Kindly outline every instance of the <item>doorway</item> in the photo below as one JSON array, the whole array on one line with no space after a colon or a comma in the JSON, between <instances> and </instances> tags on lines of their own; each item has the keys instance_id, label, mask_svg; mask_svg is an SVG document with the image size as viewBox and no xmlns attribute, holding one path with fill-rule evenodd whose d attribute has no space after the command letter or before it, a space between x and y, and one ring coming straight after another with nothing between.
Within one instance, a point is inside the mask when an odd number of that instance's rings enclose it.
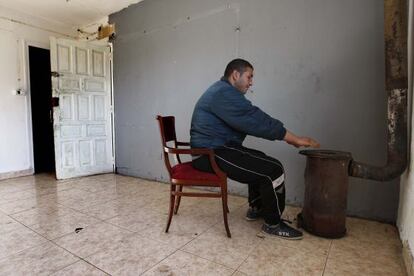
<instances>
[{"instance_id":1,"label":"doorway","mask_svg":"<svg viewBox=\"0 0 414 276\"><path fill-rule=\"evenodd\" d=\"M50 50L29 46L29 71L31 100L32 124L34 167L35 174L46 172L55 172L55 159L54 148L53 125L53 120L52 116L53 112L51 104L52 98L50 59Z\"/></svg>"}]
</instances>

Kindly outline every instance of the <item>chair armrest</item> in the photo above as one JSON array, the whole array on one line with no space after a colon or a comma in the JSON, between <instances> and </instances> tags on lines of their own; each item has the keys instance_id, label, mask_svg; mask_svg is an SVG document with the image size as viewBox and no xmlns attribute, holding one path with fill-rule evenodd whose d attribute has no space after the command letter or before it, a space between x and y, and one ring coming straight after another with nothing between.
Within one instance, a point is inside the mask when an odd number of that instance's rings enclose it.
<instances>
[{"instance_id":1,"label":"chair armrest","mask_svg":"<svg viewBox=\"0 0 414 276\"><path fill-rule=\"evenodd\" d=\"M182 149L167 147L168 146L164 147L164 151L171 154L181 154L202 155L206 155L213 154L213 151L209 149L199 148L186 149Z\"/></svg>"},{"instance_id":2,"label":"chair armrest","mask_svg":"<svg viewBox=\"0 0 414 276\"><path fill-rule=\"evenodd\" d=\"M226 178L226 174L219 168L215 160L215 157L214 152L212 149L202 148L180 149L168 147L164 147L164 151L171 154L181 154L202 155L208 155L211 166L215 174L221 178L221 179L225 179Z\"/></svg>"},{"instance_id":3,"label":"chair armrest","mask_svg":"<svg viewBox=\"0 0 414 276\"><path fill-rule=\"evenodd\" d=\"M176 144L178 146L190 146L190 143L188 142L181 142L177 141Z\"/></svg>"}]
</instances>

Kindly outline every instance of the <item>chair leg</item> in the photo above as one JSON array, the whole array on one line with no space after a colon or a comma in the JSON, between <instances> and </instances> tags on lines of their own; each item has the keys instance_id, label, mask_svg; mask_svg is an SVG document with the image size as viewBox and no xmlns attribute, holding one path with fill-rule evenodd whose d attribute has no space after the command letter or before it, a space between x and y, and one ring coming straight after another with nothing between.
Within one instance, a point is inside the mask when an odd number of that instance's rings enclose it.
<instances>
[{"instance_id":1,"label":"chair leg","mask_svg":"<svg viewBox=\"0 0 414 276\"><path fill-rule=\"evenodd\" d=\"M176 204L175 207L174 214L177 214L180 204L181 198L181 196L177 196ZM183 188L183 186L179 185L178 187L178 191L181 192L182 192Z\"/></svg>"},{"instance_id":2,"label":"chair leg","mask_svg":"<svg viewBox=\"0 0 414 276\"><path fill-rule=\"evenodd\" d=\"M228 237L231 238L231 235L228 224L227 214L229 210L228 211L227 200L227 191L224 190L224 188L221 189L222 195L222 199L223 211L223 215L225 227L227 234Z\"/></svg>"},{"instance_id":3,"label":"chair leg","mask_svg":"<svg viewBox=\"0 0 414 276\"><path fill-rule=\"evenodd\" d=\"M174 209L175 201L175 196L173 195L173 191L174 193L176 189L176 185L171 185L170 198L169 213L166 227L165 231L167 234L171 223Z\"/></svg>"}]
</instances>

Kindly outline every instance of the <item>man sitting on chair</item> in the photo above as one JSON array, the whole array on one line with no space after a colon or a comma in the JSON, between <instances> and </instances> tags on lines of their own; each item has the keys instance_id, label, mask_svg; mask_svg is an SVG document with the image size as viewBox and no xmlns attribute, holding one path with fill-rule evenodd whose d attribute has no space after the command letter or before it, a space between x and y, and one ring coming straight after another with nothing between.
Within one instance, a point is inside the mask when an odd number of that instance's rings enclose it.
<instances>
[{"instance_id":1,"label":"man sitting on chair","mask_svg":"<svg viewBox=\"0 0 414 276\"><path fill-rule=\"evenodd\" d=\"M281 218L285 205L285 181L284 169L280 161L257 150L244 147L242 144L247 134L270 140L282 140L296 147L320 147L316 141L308 137L298 137L284 127L283 123L265 113L246 99L245 94L252 85L253 75L253 67L249 62L242 59L234 59L227 65L223 77L208 88L198 101L193 112L190 131L192 148L208 148L214 150L216 161L221 170L225 172L229 178L239 182L248 184L248 194L249 208L246 215L246 220L255 220L261 217L265 219L261 230L266 234L287 239L302 239L302 233L286 224ZM207 156L195 156L193 160L193 167L202 171L213 172Z\"/></svg>"}]
</instances>

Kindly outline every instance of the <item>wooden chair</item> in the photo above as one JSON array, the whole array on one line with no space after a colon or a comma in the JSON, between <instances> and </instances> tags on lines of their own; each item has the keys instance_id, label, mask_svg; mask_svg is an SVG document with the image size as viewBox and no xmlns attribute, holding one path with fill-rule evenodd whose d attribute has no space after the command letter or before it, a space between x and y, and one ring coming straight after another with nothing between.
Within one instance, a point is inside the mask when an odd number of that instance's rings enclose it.
<instances>
[{"instance_id":1,"label":"wooden chair","mask_svg":"<svg viewBox=\"0 0 414 276\"><path fill-rule=\"evenodd\" d=\"M230 239L231 235L228 225L227 214L229 211L227 203L227 177L225 173L220 170L215 161L213 150L202 148L193 149L189 148L185 149L177 147L182 146L190 147L190 143L177 141L175 127L175 116L162 116L158 115L157 118L159 124L163 149L165 165L169 173L171 186L170 193L170 202L169 213L165 232L168 232L171 222L173 214L177 214L182 196L195 197L200 197L221 198L222 202L224 223L227 235ZM181 162L180 154L191 155L208 155L214 173L209 173L200 171L193 168L191 162ZM199 186L216 187L220 188L218 192L183 192L183 186L189 187L192 186ZM177 164L171 164L169 155L175 155ZM167 145L168 142L173 142L172 145Z\"/></svg>"}]
</instances>

